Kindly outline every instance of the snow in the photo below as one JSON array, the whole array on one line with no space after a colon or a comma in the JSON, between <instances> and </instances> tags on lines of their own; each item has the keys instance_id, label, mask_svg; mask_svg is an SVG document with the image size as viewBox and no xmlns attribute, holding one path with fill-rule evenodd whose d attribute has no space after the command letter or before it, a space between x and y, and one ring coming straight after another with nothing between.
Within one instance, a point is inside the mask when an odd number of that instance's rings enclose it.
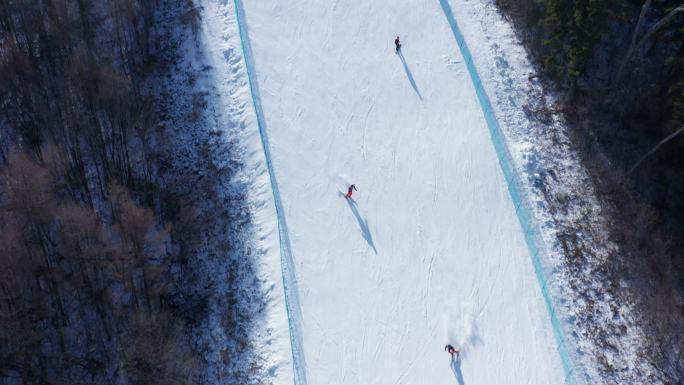
<instances>
[{"instance_id":1,"label":"snow","mask_svg":"<svg viewBox=\"0 0 684 385\"><path fill-rule=\"evenodd\" d=\"M277 200L281 202L294 265L295 279L284 282L297 294L290 303L290 313L302 315L293 319L295 336L302 346L293 348L295 365L302 364L307 375L298 382L315 384L456 383L559 384L565 381L557 345L532 262L475 90L439 2L377 1L369 3L341 0L333 3L298 0L288 2L244 1L242 17L251 51L252 79L257 112L263 112L261 128L267 133ZM271 243L274 237L274 207L267 203L260 218ZM452 365L442 347L448 342L464 349L460 360ZM359 189L351 203L341 196L352 181ZM402 55L394 54L393 38L401 35ZM476 38L470 47L488 47ZM275 376L274 381L288 382L285 375ZM267 185L269 176L261 174L262 183ZM266 267L274 274L274 263Z\"/></svg>"},{"instance_id":2,"label":"snow","mask_svg":"<svg viewBox=\"0 0 684 385\"><path fill-rule=\"evenodd\" d=\"M249 200L256 236L254 248L259 249L260 275L268 288L263 328L265 332L255 344L266 351L268 375L271 379L252 377L255 382L281 379L281 383L289 383L288 378L292 378L291 354L288 338L288 327L283 292L279 254L279 242L275 221L275 210L268 181L266 162L262 149L253 109L244 59L239 36L235 10L232 3L207 0L201 2L204 11L202 35L208 63L213 69L215 78L212 83L218 87L218 105L219 111L227 112L230 119L239 122L239 130L238 139L245 152L243 156L249 172L245 177L249 179L251 184Z\"/></svg>"},{"instance_id":3,"label":"snow","mask_svg":"<svg viewBox=\"0 0 684 385\"><path fill-rule=\"evenodd\" d=\"M166 51L171 68L158 74L151 87L162 104L163 128L172 132L169 142L154 144L159 150L170 154L181 183L170 182L171 188L184 190L186 184L195 183L195 188L187 194L199 220L204 221L197 245L186 251L190 266L179 273L197 287L188 294L206 298L208 305L207 316L191 327L191 342L195 350L203 353L205 367L197 381L208 384L292 383L292 363L279 257L279 241L276 231L275 214L267 170L254 115L234 9L228 4L212 0L196 1L194 10L201 10L201 22L195 36L188 21L193 10L189 1L171 0L163 4L164 12L158 16L162 41L160 50Z\"/></svg>"},{"instance_id":4,"label":"snow","mask_svg":"<svg viewBox=\"0 0 684 385\"><path fill-rule=\"evenodd\" d=\"M545 280L554 298L555 311L570 339L565 340L574 365L573 375L563 379L563 365L531 260L466 67L438 0L410 4L406 1L359 3L347 0L332 1L196 0L203 13L201 32L195 47L186 42L188 75L201 74L194 88L209 102L204 112L209 127L180 127L180 133L196 136L197 132L227 133L226 138L243 149L241 182L250 186L249 209L254 229L236 231L242 236L254 236L244 257L258 261L263 292L251 293L244 306L260 295L265 301L252 343L260 348L261 368L256 370L240 354L240 346L228 346L220 322L222 300L211 305L216 310L201 344L208 347L209 383L226 382L237 371L252 373L253 382L264 383L298 383L520 383L530 384L654 382L649 362L638 357L641 335L632 306L600 274L616 247L610 243L595 191L574 150L552 96L542 88L520 42L490 0L448 0L468 44L502 132L527 217L534 229ZM464 349L462 360L452 367L442 348L448 341ZM352 181L360 187L351 206L340 195ZM393 53L393 39L400 34L405 62ZM563 239L569 230L576 244L569 254ZM222 146L215 140L211 152L220 164ZM579 269L571 261L579 250L583 262ZM223 271L225 262L217 261L210 270ZM218 293L229 290L218 275ZM234 4L241 6L240 32ZM264 149L260 129L270 140ZM271 173L264 150L271 152ZM226 237L236 229L227 225ZM605 374L605 366L619 372Z\"/></svg>"}]
</instances>

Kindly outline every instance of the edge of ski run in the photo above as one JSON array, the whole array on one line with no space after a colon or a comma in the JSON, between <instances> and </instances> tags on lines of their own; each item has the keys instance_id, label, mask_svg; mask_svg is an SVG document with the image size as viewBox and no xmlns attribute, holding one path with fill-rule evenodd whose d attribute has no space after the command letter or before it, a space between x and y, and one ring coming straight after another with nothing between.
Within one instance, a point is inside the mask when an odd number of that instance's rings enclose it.
<instances>
[{"instance_id":1,"label":"edge of ski run","mask_svg":"<svg viewBox=\"0 0 684 385\"><path fill-rule=\"evenodd\" d=\"M440 4L458 45L474 87L489 130L491 139L493 144L512 200L515 206L515 210L524 234L526 243L533 263L535 274L540 285L543 296L552 326L562 364L567 385L576 385L573 364L569 357L565 339L554 305L540 257L540 253L543 243L538 237L538 230L531 220L532 216L525 202L529 202L521 187L521 183L512 166L512 158L497 120L491 103L475 65L469 48L453 14L451 7L447 0L439 0Z\"/></svg>"},{"instance_id":2,"label":"edge of ski run","mask_svg":"<svg viewBox=\"0 0 684 385\"><path fill-rule=\"evenodd\" d=\"M297 284L292 253L286 221L274 170L261 102L252 52L247 29L245 22L244 9L241 0L233 0L243 56L247 72L249 89L255 114L270 181L277 218L281 260L281 270L292 355L293 369L293 381L295 385L306 385L306 367L303 349L300 337L301 313L299 305Z\"/></svg>"}]
</instances>

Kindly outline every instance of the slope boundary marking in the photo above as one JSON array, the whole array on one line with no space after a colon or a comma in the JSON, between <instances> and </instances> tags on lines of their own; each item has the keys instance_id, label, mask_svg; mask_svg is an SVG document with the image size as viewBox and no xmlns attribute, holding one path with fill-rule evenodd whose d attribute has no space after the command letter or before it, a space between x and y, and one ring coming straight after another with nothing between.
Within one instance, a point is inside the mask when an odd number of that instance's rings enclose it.
<instances>
[{"instance_id":1,"label":"slope boundary marking","mask_svg":"<svg viewBox=\"0 0 684 385\"><path fill-rule=\"evenodd\" d=\"M233 0L236 17L244 60L247 71L248 83L253 106L255 112L259 134L267 166L277 218L281 260L281 270L292 355L294 379L294 385L306 385L306 366L301 335L302 318L299 303L297 283L293 256L288 229L273 165L263 111L258 86L255 67L244 14L244 8L241 0Z\"/></svg>"},{"instance_id":2,"label":"slope boundary marking","mask_svg":"<svg viewBox=\"0 0 684 385\"><path fill-rule=\"evenodd\" d=\"M475 90L489 130L491 139L495 149L510 195L515 207L516 214L519 220L532 261L536 277L539 283L552 326L553 331L564 372L566 385L576 385L573 365L568 353L565 339L549 288L540 256L543 243L539 237L537 226L533 224L532 216L526 202L529 202L521 187L521 182L512 165L512 158L497 120L492 106L476 67L471 53L447 0L439 0L440 4L459 47Z\"/></svg>"}]
</instances>

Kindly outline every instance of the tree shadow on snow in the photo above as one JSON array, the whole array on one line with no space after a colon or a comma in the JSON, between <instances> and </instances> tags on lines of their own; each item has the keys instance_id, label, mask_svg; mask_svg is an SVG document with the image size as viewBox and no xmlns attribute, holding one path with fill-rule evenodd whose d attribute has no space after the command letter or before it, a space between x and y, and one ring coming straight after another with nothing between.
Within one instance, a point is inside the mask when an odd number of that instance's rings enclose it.
<instances>
[{"instance_id":1,"label":"tree shadow on snow","mask_svg":"<svg viewBox=\"0 0 684 385\"><path fill-rule=\"evenodd\" d=\"M366 219L361 217L359 213L354 200L350 198L345 198L351 210L358 222L363 237L377 255L377 250L375 246L369 229L368 224Z\"/></svg>"},{"instance_id":2,"label":"tree shadow on snow","mask_svg":"<svg viewBox=\"0 0 684 385\"><path fill-rule=\"evenodd\" d=\"M420 100L423 100L422 96L419 91L417 87L416 83L404 57L402 50L400 49L397 53L402 63L407 76L410 83Z\"/></svg>"},{"instance_id":3,"label":"tree shadow on snow","mask_svg":"<svg viewBox=\"0 0 684 385\"><path fill-rule=\"evenodd\" d=\"M461 369L461 359L459 358L454 359L452 356L450 365L453 372L459 385L465 385L462 372Z\"/></svg>"}]
</instances>

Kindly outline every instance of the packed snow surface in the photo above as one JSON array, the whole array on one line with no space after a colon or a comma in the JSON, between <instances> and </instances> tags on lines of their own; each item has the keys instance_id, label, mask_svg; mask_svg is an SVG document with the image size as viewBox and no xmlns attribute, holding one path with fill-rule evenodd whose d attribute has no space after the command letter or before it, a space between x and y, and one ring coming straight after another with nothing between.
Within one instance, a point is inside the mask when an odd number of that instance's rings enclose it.
<instances>
[{"instance_id":1,"label":"packed snow surface","mask_svg":"<svg viewBox=\"0 0 684 385\"><path fill-rule=\"evenodd\" d=\"M245 0L239 3L252 55L254 96L261 108L275 177L289 236L296 281L288 283L296 287L297 338L302 349L294 349L295 361L303 364L307 384L564 384L562 365L539 284L475 90L439 1L380 0L290 1ZM448 342L463 350L459 359L452 362L443 347ZM343 196L351 182L358 188L350 201ZM393 41L398 34L403 45L397 55ZM478 42L470 42L476 52Z\"/></svg>"}]
</instances>

